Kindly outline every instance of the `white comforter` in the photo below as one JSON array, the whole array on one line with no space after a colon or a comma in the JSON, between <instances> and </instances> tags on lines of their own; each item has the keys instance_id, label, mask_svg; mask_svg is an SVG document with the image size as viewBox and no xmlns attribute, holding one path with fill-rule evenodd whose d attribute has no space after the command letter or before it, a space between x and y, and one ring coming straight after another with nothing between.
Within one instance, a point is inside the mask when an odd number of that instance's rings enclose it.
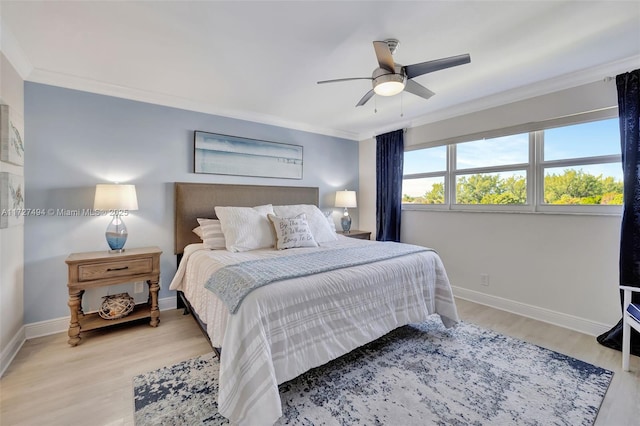
<instances>
[{"instance_id":1,"label":"white comforter","mask_svg":"<svg viewBox=\"0 0 640 426\"><path fill-rule=\"evenodd\" d=\"M218 402L219 412L234 423L256 426L273 424L282 414L278 385L380 337L399 326L422 321L432 314L439 314L445 326L450 327L459 321L450 285L442 262L435 252L422 252L370 264L327 272L307 277L281 281L256 289L245 298L236 314L230 315L225 305L204 286L211 273L225 265L261 258L285 255L317 249L304 248L281 251L269 249L238 253L204 249L200 243L186 247L183 259L169 289L183 291L201 320L207 323L207 331L214 346L222 346ZM336 246L347 247L376 242L340 237L337 242L324 244L318 250Z\"/></svg>"}]
</instances>

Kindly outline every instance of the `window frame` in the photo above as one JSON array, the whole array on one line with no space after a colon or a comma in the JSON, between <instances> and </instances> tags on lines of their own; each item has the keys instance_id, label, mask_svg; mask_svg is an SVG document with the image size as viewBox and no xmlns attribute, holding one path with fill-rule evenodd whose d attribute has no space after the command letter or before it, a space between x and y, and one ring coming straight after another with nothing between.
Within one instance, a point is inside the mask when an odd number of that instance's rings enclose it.
<instances>
[{"instance_id":1,"label":"window frame","mask_svg":"<svg viewBox=\"0 0 640 426\"><path fill-rule=\"evenodd\" d=\"M616 163L621 164L621 154L593 156L544 161L544 130L559 127L575 125L595 121L617 118L617 107L612 107L601 110L535 123L503 129L496 131L480 133L427 144L414 145L407 148L406 152L446 145L447 161L447 170L403 175L403 180L430 177L444 177L445 202L441 204L424 204L402 203L402 210L454 211L475 212L502 212L525 213L614 215L622 215L622 205L560 205L544 203L544 173L546 169L556 167L572 167ZM527 187L527 204L459 204L455 203L457 180L459 176L478 174L524 171ZM514 135L521 133L529 133L529 162L496 166L456 169L457 144L504 136Z\"/></svg>"},{"instance_id":2,"label":"window frame","mask_svg":"<svg viewBox=\"0 0 640 426\"><path fill-rule=\"evenodd\" d=\"M572 158L560 160L552 160L546 161L543 159L544 153L544 131L536 131L536 136L537 142L536 147L538 160L536 166L536 205L537 211L549 213L598 214L622 214L622 206L618 205L562 205L548 204L544 202L544 189L545 169L565 167L570 168L574 168L582 166L619 163L621 168L622 155L620 154Z\"/></svg>"}]
</instances>

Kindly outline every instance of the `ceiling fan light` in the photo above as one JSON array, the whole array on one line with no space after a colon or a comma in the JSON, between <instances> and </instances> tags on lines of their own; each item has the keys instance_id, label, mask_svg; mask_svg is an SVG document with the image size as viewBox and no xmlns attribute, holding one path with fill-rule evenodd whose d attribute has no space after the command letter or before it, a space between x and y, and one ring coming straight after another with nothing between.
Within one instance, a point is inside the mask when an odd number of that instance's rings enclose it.
<instances>
[{"instance_id":1,"label":"ceiling fan light","mask_svg":"<svg viewBox=\"0 0 640 426\"><path fill-rule=\"evenodd\" d=\"M401 74L385 74L373 79L373 89L375 93L381 96L392 96L397 94L403 91L405 87L406 82L405 77Z\"/></svg>"}]
</instances>

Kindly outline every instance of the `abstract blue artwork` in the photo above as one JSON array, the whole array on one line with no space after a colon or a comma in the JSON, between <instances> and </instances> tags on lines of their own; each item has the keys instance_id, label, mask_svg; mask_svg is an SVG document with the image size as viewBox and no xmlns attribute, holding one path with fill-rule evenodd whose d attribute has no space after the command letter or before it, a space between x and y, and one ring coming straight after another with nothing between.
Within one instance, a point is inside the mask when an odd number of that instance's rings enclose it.
<instances>
[{"instance_id":1,"label":"abstract blue artwork","mask_svg":"<svg viewBox=\"0 0 640 426\"><path fill-rule=\"evenodd\" d=\"M200 173L294 179L302 179L303 171L303 146L271 142L199 131L194 131L194 173Z\"/></svg>"}]
</instances>

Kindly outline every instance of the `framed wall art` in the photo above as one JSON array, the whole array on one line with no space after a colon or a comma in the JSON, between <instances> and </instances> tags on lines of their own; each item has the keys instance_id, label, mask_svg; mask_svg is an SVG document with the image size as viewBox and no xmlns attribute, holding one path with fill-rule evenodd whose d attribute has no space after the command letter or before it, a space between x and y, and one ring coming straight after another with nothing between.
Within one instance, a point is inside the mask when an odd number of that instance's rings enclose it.
<instances>
[{"instance_id":1,"label":"framed wall art","mask_svg":"<svg viewBox=\"0 0 640 426\"><path fill-rule=\"evenodd\" d=\"M194 173L201 173L292 179L302 179L303 173L303 146L273 142L199 131L194 131Z\"/></svg>"},{"instance_id":2,"label":"framed wall art","mask_svg":"<svg viewBox=\"0 0 640 426\"><path fill-rule=\"evenodd\" d=\"M6 172L0 172L0 229L18 225L24 223L24 177Z\"/></svg>"},{"instance_id":3,"label":"framed wall art","mask_svg":"<svg viewBox=\"0 0 640 426\"><path fill-rule=\"evenodd\" d=\"M23 127L22 117L13 109L8 105L0 105L0 161L6 162L21 166L24 165L24 150Z\"/></svg>"}]
</instances>

